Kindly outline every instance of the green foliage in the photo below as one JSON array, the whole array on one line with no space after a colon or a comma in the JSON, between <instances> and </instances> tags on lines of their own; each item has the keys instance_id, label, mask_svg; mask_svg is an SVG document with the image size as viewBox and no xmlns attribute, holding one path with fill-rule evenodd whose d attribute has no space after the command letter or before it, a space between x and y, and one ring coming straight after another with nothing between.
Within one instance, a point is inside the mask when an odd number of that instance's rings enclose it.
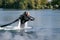
<instances>
[{"instance_id":1,"label":"green foliage","mask_svg":"<svg viewBox=\"0 0 60 40\"><path fill-rule=\"evenodd\" d=\"M0 0L0 7L2 7L2 0Z\"/></svg>"},{"instance_id":2,"label":"green foliage","mask_svg":"<svg viewBox=\"0 0 60 40\"><path fill-rule=\"evenodd\" d=\"M42 6L39 4L41 4L41 0L35 0L35 8L38 9Z\"/></svg>"},{"instance_id":3,"label":"green foliage","mask_svg":"<svg viewBox=\"0 0 60 40\"><path fill-rule=\"evenodd\" d=\"M0 0L0 7L4 8L8 8L17 9L42 9L55 7L55 3L57 7L57 4L60 8L60 0L53 0L53 1L49 3L48 0Z\"/></svg>"},{"instance_id":4,"label":"green foliage","mask_svg":"<svg viewBox=\"0 0 60 40\"><path fill-rule=\"evenodd\" d=\"M28 3L28 7L27 5L28 9L34 9L35 7L35 0L29 0Z\"/></svg>"},{"instance_id":5,"label":"green foliage","mask_svg":"<svg viewBox=\"0 0 60 40\"><path fill-rule=\"evenodd\" d=\"M51 3L53 6L53 8L60 8L60 0L52 0L52 3Z\"/></svg>"},{"instance_id":6,"label":"green foliage","mask_svg":"<svg viewBox=\"0 0 60 40\"><path fill-rule=\"evenodd\" d=\"M16 1L14 0L7 0L4 2L10 3L8 4L12 4Z\"/></svg>"},{"instance_id":7,"label":"green foliage","mask_svg":"<svg viewBox=\"0 0 60 40\"><path fill-rule=\"evenodd\" d=\"M28 1L26 0L20 0L19 3L19 8L22 9L27 9Z\"/></svg>"}]
</instances>

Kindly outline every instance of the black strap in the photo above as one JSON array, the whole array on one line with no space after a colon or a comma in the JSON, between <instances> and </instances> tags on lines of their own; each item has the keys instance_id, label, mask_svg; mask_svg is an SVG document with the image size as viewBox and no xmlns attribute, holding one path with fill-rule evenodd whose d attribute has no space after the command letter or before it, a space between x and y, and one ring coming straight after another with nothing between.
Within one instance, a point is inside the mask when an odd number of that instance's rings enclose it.
<instances>
[{"instance_id":1,"label":"black strap","mask_svg":"<svg viewBox=\"0 0 60 40\"><path fill-rule=\"evenodd\" d=\"M10 23L0 26L1 27L5 27L14 23L18 21L19 19L20 18L17 19L14 21Z\"/></svg>"}]
</instances>

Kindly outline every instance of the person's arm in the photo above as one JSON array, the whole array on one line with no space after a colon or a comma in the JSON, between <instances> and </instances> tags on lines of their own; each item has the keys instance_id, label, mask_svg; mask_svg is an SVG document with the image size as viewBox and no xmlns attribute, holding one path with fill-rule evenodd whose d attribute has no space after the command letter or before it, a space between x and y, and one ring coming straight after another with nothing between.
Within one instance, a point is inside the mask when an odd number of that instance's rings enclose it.
<instances>
[{"instance_id":1,"label":"person's arm","mask_svg":"<svg viewBox=\"0 0 60 40\"><path fill-rule=\"evenodd\" d=\"M34 17L30 16L29 15L29 19L32 21L36 20L35 19Z\"/></svg>"}]
</instances>

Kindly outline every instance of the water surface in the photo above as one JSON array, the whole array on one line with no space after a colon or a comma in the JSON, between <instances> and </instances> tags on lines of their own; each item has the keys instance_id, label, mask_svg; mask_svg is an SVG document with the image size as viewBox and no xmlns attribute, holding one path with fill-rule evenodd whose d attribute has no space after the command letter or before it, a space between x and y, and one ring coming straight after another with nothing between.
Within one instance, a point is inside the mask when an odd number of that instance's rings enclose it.
<instances>
[{"instance_id":1,"label":"water surface","mask_svg":"<svg viewBox=\"0 0 60 40\"><path fill-rule=\"evenodd\" d=\"M11 22L18 18L21 14L23 14L24 11L29 11L31 16L35 17L35 20L32 22L29 21L28 24L28 26L30 26L34 28L28 31L30 32L25 33L27 32L23 33L23 35L20 34L22 33L15 31L8 31L0 30L0 40L60 40L60 10L53 10L49 9L45 9L43 10L0 10L0 25L6 24ZM17 26L18 24L18 22L15 23L9 26Z\"/></svg>"}]
</instances>

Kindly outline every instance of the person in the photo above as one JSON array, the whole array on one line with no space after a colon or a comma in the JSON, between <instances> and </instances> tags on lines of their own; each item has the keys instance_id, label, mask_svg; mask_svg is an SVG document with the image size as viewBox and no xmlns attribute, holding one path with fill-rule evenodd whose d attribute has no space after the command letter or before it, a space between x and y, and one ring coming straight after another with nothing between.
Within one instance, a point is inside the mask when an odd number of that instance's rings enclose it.
<instances>
[{"instance_id":1,"label":"person","mask_svg":"<svg viewBox=\"0 0 60 40\"><path fill-rule=\"evenodd\" d=\"M19 21L20 18L21 26L23 27L27 21L34 21L36 19L34 17L30 16L30 13L25 11L22 15L19 15L21 16L12 22L4 25L1 25L0 27L5 27L14 23L18 21Z\"/></svg>"}]
</instances>

